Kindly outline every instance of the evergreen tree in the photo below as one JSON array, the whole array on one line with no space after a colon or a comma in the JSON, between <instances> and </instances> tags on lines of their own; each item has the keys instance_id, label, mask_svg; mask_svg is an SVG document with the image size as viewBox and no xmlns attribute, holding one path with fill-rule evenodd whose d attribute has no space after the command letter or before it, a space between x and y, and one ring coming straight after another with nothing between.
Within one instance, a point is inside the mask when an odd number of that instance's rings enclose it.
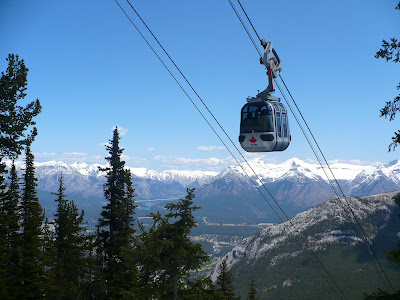
<instances>
[{"instance_id":1,"label":"evergreen tree","mask_svg":"<svg viewBox=\"0 0 400 300\"><path fill-rule=\"evenodd\" d=\"M400 42L395 38L391 38L390 42L383 40L382 44L382 48L376 53L375 58L384 58L387 62L390 61L397 63L400 62ZM381 116L385 116L385 118L389 116L389 120L392 121L395 117L397 112L400 111L400 94L392 101L386 102L385 107L381 109ZM379 289L378 290L369 295L364 293L364 299L400 299L400 290L392 294L386 291ZM387 259L400 265L400 242L398 248L392 251L386 253ZM392 148L394 150L400 143L400 131L396 131L394 137L392 137L392 142L389 146L389 152ZM400 195L394 197L395 202L400 206ZM400 0L395 9L400 10ZM400 89L400 83L397 88Z\"/></svg>"},{"instance_id":2,"label":"evergreen tree","mask_svg":"<svg viewBox=\"0 0 400 300\"><path fill-rule=\"evenodd\" d=\"M44 224L42 228L42 244L41 251L42 255L41 260L44 267L46 271L44 276L45 286L44 294L46 295L46 298L56 299L54 295L56 295L56 291L57 291L55 278L54 273L54 267L56 259L55 255L54 246L54 224L46 218Z\"/></svg>"},{"instance_id":3,"label":"evergreen tree","mask_svg":"<svg viewBox=\"0 0 400 300\"><path fill-rule=\"evenodd\" d=\"M23 60L20 60L18 55L10 54L7 59L8 66L5 72L1 72L0 83L0 298L4 299L7 295L5 291L7 286L12 289L6 279L6 273L9 268L9 261L7 257L7 228L9 228L8 221L9 219L5 211L5 205L8 195L5 180L5 175L7 172L3 160L6 156L13 159L17 158L24 146L32 142L37 133L35 126L28 134L26 131L29 127L35 125L33 118L40 113L41 108L39 100L30 103L25 107L18 105L18 101L22 100L26 95L27 83L27 75L28 69L25 65ZM13 297L13 291L10 297Z\"/></svg>"},{"instance_id":4,"label":"evergreen tree","mask_svg":"<svg viewBox=\"0 0 400 300\"><path fill-rule=\"evenodd\" d=\"M41 106L39 100L34 101L30 103L25 107L20 106L17 102L25 98L27 86L27 74L29 70L25 65L24 60L20 60L18 55L10 54L7 59L8 65L6 72L1 72L0 85L0 160L5 157L17 158L24 146L30 144L38 132L34 126L28 135L25 131L30 127L36 124L32 119L39 114L41 110Z\"/></svg>"},{"instance_id":5,"label":"evergreen tree","mask_svg":"<svg viewBox=\"0 0 400 300\"><path fill-rule=\"evenodd\" d=\"M23 179L23 189L21 205L22 221L22 226L21 241L22 245L21 250L22 272L22 294L24 298L31 299L38 299L43 298L44 284L44 267L42 263L42 255L41 251L42 243L42 233L41 229L44 218L44 214L37 197L36 192L37 179L35 178L34 157L30 150L30 146L26 146L25 167L25 173Z\"/></svg>"},{"instance_id":6,"label":"evergreen tree","mask_svg":"<svg viewBox=\"0 0 400 300\"><path fill-rule=\"evenodd\" d=\"M21 217L19 207L20 200L21 198L19 188L19 180L14 162L13 160L9 177L10 181L9 188L7 192L6 200L4 203L4 209L7 221L6 232L6 247L7 263L6 272L8 292L8 296L11 298L18 298L21 296L18 292L20 287L21 255L21 246L20 223Z\"/></svg>"},{"instance_id":7,"label":"evergreen tree","mask_svg":"<svg viewBox=\"0 0 400 300\"><path fill-rule=\"evenodd\" d=\"M109 163L109 167L100 170L106 171L106 182L104 185L104 195L108 203L102 210L99 222L99 238L104 250L104 278L106 281L106 289L107 297L111 299L120 299L123 295L133 297L136 285L137 267L132 261L134 260L134 235L135 231L133 227L135 206L134 203L134 191L130 172L124 169L125 162L120 159L123 151L119 146L119 136L118 129L115 128L110 145L106 147L110 156L105 158Z\"/></svg>"},{"instance_id":8,"label":"evergreen tree","mask_svg":"<svg viewBox=\"0 0 400 300\"><path fill-rule=\"evenodd\" d=\"M236 299L235 296L234 290L233 277L232 273L228 270L225 258L220 265L219 274L216 282L219 287L218 290L222 292L225 297L225 299L230 300Z\"/></svg>"},{"instance_id":9,"label":"evergreen tree","mask_svg":"<svg viewBox=\"0 0 400 300\"><path fill-rule=\"evenodd\" d=\"M6 189L7 187L5 183L5 177L2 175L6 173L5 164L0 161L0 299L5 299L7 296L6 271L7 266L8 262L6 247L7 235L7 220L5 208L5 203L7 195Z\"/></svg>"},{"instance_id":10,"label":"evergreen tree","mask_svg":"<svg viewBox=\"0 0 400 300\"><path fill-rule=\"evenodd\" d=\"M54 221L54 248L53 253L54 257L52 269L53 275L54 292L50 297L54 299L75 299L81 292L84 287L84 281L86 280L87 264L87 258L86 258L88 247L88 238L86 234L86 228L84 222L84 212L79 213L78 209L74 201L65 199L65 188L62 173L59 179L59 187L57 192L52 194L56 196L57 208Z\"/></svg>"},{"instance_id":11,"label":"evergreen tree","mask_svg":"<svg viewBox=\"0 0 400 300\"><path fill-rule=\"evenodd\" d=\"M376 53L375 58L384 58L387 62L391 61L395 63L400 63L400 41L396 38L391 38L390 41L383 40L382 44L382 48ZM396 113L400 111L400 94L391 101L387 101L385 106L380 110L380 117L384 116L385 118L389 117L390 122L396 117ZM389 152L392 148L394 150L400 143L400 131L397 131L392 138L392 142L389 146ZM400 10L400 0L395 9ZM400 89L400 82L399 84L396 89Z\"/></svg>"},{"instance_id":12,"label":"evergreen tree","mask_svg":"<svg viewBox=\"0 0 400 300\"><path fill-rule=\"evenodd\" d=\"M160 213L150 215L153 217L153 225L147 232L142 225L142 233L139 237L138 250L140 269L140 277L142 284L142 291L146 297L155 297L161 299L177 299L184 288L182 283L189 278L190 272L199 269L203 263L208 260L208 256L203 250L200 244L196 244L191 241L188 236L192 228L196 226L193 215L193 211L199 208L193 205L194 189L187 189L188 194L185 199L180 199L179 203L170 203L166 205L166 209L170 212L163 218Z\"/></svg>"},{"instance_id":13,"label":"evergreen tree","mask_svg":"<svg viewBox=\"0 0 400 300\"><path fill-rule=\"evenodd\" d=\"M100 238L100 231L99 226L95 226L97 227L96 233L93 240L89 245L90 246L89 253L89 277L90 281L87 292L88 298L93 299L107 299L106 291L105 268L106 268L105 257L105 251L102 242Z\"/></svg>"},{"instance_id":14,"label":"evergreen tree","mask_svg":"<svg viewBox=\"0 0 400 300\"><path fill-rule=\"evenodd\" d=\"M254 278L252 278L249 285L249 290L247 298L247 300L257 300L256 293L256 288L254 280Z\"/></svg>"},{"instance_id":15,"label":"evergreen tree","mask_svg":"<svg viewBox=\"0 0 400 300\"><path fill-rule=\"evenodd\" d=\"M186 288L182 292L181 299L190 300L225 300L224 294L220 292L212 281L210 277L206 277L201 279L189 280L186 284Z\"/></svg>"},{"instance_id":16,"label":"evergreen tree","mask_svg":"<svg viewBox=\"0 0 400 300\"><path fill-rule=\"evenodd\" d=\"M400 290L393 294L390 293L379 288L378 291L373 292L371 295L365 294L364 295L364 300L396 300L400 299Z\"/></svg>"}]
</instances>

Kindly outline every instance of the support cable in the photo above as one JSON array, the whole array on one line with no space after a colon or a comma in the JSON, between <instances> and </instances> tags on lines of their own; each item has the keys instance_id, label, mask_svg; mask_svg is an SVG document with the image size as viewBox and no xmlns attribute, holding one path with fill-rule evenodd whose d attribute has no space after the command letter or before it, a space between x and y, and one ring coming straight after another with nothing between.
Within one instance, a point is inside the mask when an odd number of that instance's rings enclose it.
<instances>
[{"instance_id":1,"label":"support cable","mask_svg":"<svg viewBox=\"0 0 400 300\"><path fill-rule=\"evenodd\" d=\"M242 5L240 1L241 0L237 0L237 1L239 4L247 19L256 35L259 41L261 41L261 39L256 30L247 14Z\"/></svg>"},{"instance_id":2,"label":"support cable","mask_svg":"<svg viewBox=\"0 0 400 300\"><path fill-rule=\"evenodd\" d=\"M231 6L235 13L242 25L250 39L253 45L257 51L260 57L262 57L262 53L256 45L255 41L254 40L251 35L247 29L235 7L233 5L231 1L232 0L228 0Z\"/></svg>"},{"instance_id":3,"label":"support cable","mask_svg":"<svg viewBox=\"0 0 400 300\"><path fill-rule=\"evenodd\" d=\"M329 171L333 178L336 185L339 189L341 195L345 201L350 211L352 217L356 223L368 247L379 266L379 267L384 275L387 282L394 293L396 292L390 281L386 273L373 248L371 243L360 222L350 204L347 199L332 170L317 142L313 134L296 103L285 83L282 77L279 74L279 76L295 106L308 130L314 142L322 156L325 163L329 170ZM377 273L381 276L379 272ZM330 182L329 178L328 179Z\"/></svg>"},{"instance_id":4,"label":"support cable","mask_svg":"<svg viewBox=\"0 0 400 300\"><path fill-rule=\"evenodd\" d=\"M299 121L294 111L291 106L277 81L275 79L275 82L285 101L288 106L301 130L314 154L316 156L319 163L322 169L337 197L342 208L347 215L351 217L347 207L345 207L345 203L341 202L340 196L337 192L329 177L318 156L306 133L305 132L303 127ZM373 263L373 265L377 273L381 279L384 283L386 282L379 271L375 263ZM351 225L356 235L360 236L357 229L356 225L352 222L350 222ZM367 248L363 247L361 248L365 250L368 256L369 255L370 255ZM347 203L347 200L345 196L343 196L346 201ZM348 205L351 209L349 202ZM359 228L361 228L360 225Z\"/></svg>"},{"instance_id":5,"label":"support cable","mask_svg":"<svg viewBox=\"0 0 400 300\"><path fill-rule=\"evenodd\" d=\"M352 216L360 230L362 234L362 239L365 241L373 255L381 270L384 275L386 280L393 292L395 292L395 290L391 283L378 258L375 252L372 247L371 243L368 238L353 210L350 204L346 198L327 161L315 138L296 103L285 83L281 75L278 76L282 81L288 93L301 117L318 149L322 156L325 163L329 170L347 205L350 211ZM322 166L319 158L314 151L314 149L311 145L308 138L304 132L295 114L291 109L292 113L295 117L296 120L308 142L310 146L321 166L326 176L336 195L339 196L326 173L323 166ZM230 0L228 0L235 12L253 44L257 50L260 55L259 48L255 45L254 41L243 22L239 16L236 10L233 6ZM254 31L261 43L261 40L251 21L239 0L237 0L241 8ZM280 92L284 96L286 103L288 103L282 91L279 87ZM382 275L378 272L379 276ZM380 278L385 282L382 277Z\"/></svg>"},{"instance_id":6,"label":"support cable","mask_svg":"<svg viewBox=\"0 0 400 300\"><path fill-rule=\"evenodd\" d=\"M149 28L129 1L127 1L133 10L148 30L164 52L168 57L193 91L219 126L226 136L242 157L248 166L253 172L259 181L264 187L270 196L274 201L286 218L289 223L297 232L301 236L299 232L289 218L269 191L265 186L259 177L243 155L230 138L226 132L215 117L201 98L197 93L181 71ZM130 18L125 11L120 5L117 0L114 0L118 5L132 24L149 46L157 57L168 71L196 108L223 144L225 147L243 170L247 176L263 197L277 216L283 223L283 220L269 202L251 178L247 173L243 167L220 137L212 126L198 108L193 101L189 96L158 55L145 38L141 33L137 27ZM336 283L331 275L328 271L323 265L309 245L307 241L303 238L304 242L315 258L334 283L336 287L340 292L344 298L346 298L343 292ZM326 279L323 273L321 273L325 280Z\"/></svg>"}]
</instances>

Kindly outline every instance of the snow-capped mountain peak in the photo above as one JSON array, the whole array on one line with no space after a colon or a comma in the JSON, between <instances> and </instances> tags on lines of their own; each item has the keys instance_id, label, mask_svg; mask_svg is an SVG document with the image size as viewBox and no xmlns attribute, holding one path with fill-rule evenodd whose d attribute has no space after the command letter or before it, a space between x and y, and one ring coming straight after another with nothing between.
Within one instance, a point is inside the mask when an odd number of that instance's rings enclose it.
<instances>
[{"instance_id":1,"label":"snow-capped mountain peak","mask_svg":"<svg viewBox=\"0 0 400 300\"><path fill-rule=\"evenodd\" d=\"M128 167L132 173L136 190L139 196L149 200L155 197L179 197L185 194L186 187L196 187L200 190L204 187L207 191L206 195L220 195L222 188L227 197L232 191L238 195L255 191L253 183L260 185L259 178L270 189L277 198L287 201L294 201L298 207L309 207L326 200L334 194L325 175L324 171L319 164L305 161L298 158L292 158L282 163L267 163L258 157L248 160L250 167L246 164L239 166L230 166L219 173L215 172L179 170L167 170L159 172L145 168L138 168ZM393 161L387 164L377 164L366 166L354 164L335 162L331 163L330 167L346 195L366 195L390 191L400 188L400 161ZM36 175L39 180L37 188L52 192L56 191L58 183L57 178L63 173L68 192L77 192L101 197L103 192L103 184L105 180L105 172L98 169L106 167L105 165L80 163L69 164L64 162L51 161L40 163L35 163L37 170ZM24 161L17 161L16 165L20 175L24 167ZM229 190L224 187L228 181L232 186ZM220 180L220 183L212 186L207 185ZM12 162L8 161L6 166L10 167ZM248 180L247 175L252 179Z\"/></svg>"},{"instance_id":2,"label":"snow-capped mountain peak","mask_svg":"<svg viewBox=\"0 0 400 300\"><path fill-rule=\"evenodd\" d=\"M85 163L76 162L71 164L61 161L50 161L48 162L35 162L36 172L36 176L38 179L38 188L46 191L53 192L57 190L58 183L58 179L62 173L68 193L81 193L86 196L93 196L102 197L106 171L100 170L108 165L95 164L89 165ZM185 188L191 185L197 187L207 183L218 173L205 171L191 171L169 170L161 172L150 170L146 168L135 168L126 166L132 173L135 187L139 195L146 198L168 197L178 197L184 194ZM149 185L154 185L159 184L166 186L155 194L151 192ZM15 164L19 174L23 174L24 165L24 161L17 161ZM168 190L167 185L176 184L177 188ZM7 168L11 168L11 161L6 161Z\"/></svg>"}]
</instances>

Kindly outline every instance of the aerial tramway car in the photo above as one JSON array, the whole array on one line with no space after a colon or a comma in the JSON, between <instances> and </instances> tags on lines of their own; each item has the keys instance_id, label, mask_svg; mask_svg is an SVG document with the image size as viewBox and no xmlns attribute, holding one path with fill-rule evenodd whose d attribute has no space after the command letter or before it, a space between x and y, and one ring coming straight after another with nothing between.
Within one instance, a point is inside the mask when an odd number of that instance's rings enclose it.
<instances>
[{"instance_id":1,"label":"aerial tramway car","mask_svg":"<svg viewBox=\"0 0 400 300\"><path fill-rule=\"evenodd\" d=\"M282 69L280 60L273 48L271 42L266 42L262 39L262 44L265 50L264 55L259 61L267 67L267 72L269 80L269 86L255 97L248 97L247 102L241 110L241 116L239 142L244 150L248 152L263 152L282 151L288 148L291 138L286 107L280 101L280 99L271 95L274 91L273 84L273 78L277 77Z\"/></svg>"}]
</instances>

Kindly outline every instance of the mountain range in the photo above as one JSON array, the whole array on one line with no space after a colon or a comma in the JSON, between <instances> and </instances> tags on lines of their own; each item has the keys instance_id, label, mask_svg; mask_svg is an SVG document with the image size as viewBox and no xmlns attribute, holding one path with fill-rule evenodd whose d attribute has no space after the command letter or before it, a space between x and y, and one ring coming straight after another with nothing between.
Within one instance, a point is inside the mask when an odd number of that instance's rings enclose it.
<instances>
[{"instance_id":1,"label":"mountain range","mask_svg":"<svg viewBox=\"0 0 400 300\"><path fill-rule=\"evenodd\" d=\"M196 187L196 203L203 208L197 213L209 218L212 222L256 223L263 222L279 222L280 218L273 213L271 207L280 212L269 194L270 193L289 217L325 201L335 195L320 165L293 158L279 164L267 163L257 158L249 161L251 167L257 175L255 176L248 166L231 166L219 172L170 170L159 172L143 168L136 168L128 167L133 175L133 183L136 190L137 204L143 209L162 203L168 200L172 201L184 196L188 187ZM105 181L105 173L98 167L106 167L99 164L88 165L84 163L68 163L51 161L42 163L35 163L38 182L38 189L43 192L53 192L57 190L59 175L63 174L68 194L79 199L84 205L91 203L100 209L103 198L103 185ZM392 191L400 188L400 161L393 161L386 164L378 163L367 166L345 163L332 163L330 167L336 179L345 195L360 196ZM23 162L16 162L19 174L23 169ZM264 188L257 180L258 176L268 189L269 193ZM12 162L5 162L9 167ZM246 175L245 171L250 174L250 178Z\"/></svg>"},{"instance_id":2,"label":"mountain range","mask_svg":"<svg viewBox=\"0 0 400 300\"><path fill-rule=\"evenodd\" d=\"M219 172L189 171L170 170L158 172L142 168L129 168L133 175L133 183L136 190L137 218L143 221L149 212L162 211L165 203L185 196L187 187L196 187L195 205L202 207L194 213L199 226L193 229L192 238L205 246L214 263L222 256L226 259L235 279L236 290L244 299L247 294L249 278L255 278L259 299L315 299L362 298L363 292L370 292L378 288L387 289L377 266L365 245L343 197L336 196L320 165L293 158L281 164L267 163L258 158L248 161L256 174L250 175L250 167L231 166ZM400 189L400 161L393 161L386 164L379 163L367 166L355 164L332 163L330 167L346 198L367 235L389 279L400 289L399 269L386 261L383 250L395 249L400 238L400 222L397 217L400 211L392 199L399 191L393 192ZM104 166L97 164L90 165L79 163L51 162L35 163L38 182L38 196L47 213L53 213L55 207L54 196L49 193L57 191L59 175L63 174L68 196L76 202L79 208L84 209L90 224L96 224L101 208L104 204L103 189L106 174L98 168ZM17 170L22 176L24 166L23 162L16 162ZM258 177L269 190L269 194L258 181ZM214 280L218 272L218 264L212 274ZM310 253L310 247L324 267ZM12 162L7 162L8 169ZM285 217L279 207L286 213Z\"/></svg>"},{"instance_id":3,"label":"mountain range","mask_svg":"<svg viewBox=\"0 0 400 300\"><path fill-rule=\"evenodd\" d=\"M399 191L362 197L334 197L327 201L297 215L288 221L272 225L264 229L258 234L248 237L223 257L234 276L237 291L245 298L250 278L255 278L259 299L361 299L364 293L370 293L379 288L392 292L389 282L395 290L400 289L400 266L387 262L383 251L396 249L400 239L400 221L398 217L400 209L395 203L393 198ZM354 219L352 213L356 216L385 273L383 273ZM220 262L211 274L214 281L219 273Z\"/></svg>"}]
</instances>

